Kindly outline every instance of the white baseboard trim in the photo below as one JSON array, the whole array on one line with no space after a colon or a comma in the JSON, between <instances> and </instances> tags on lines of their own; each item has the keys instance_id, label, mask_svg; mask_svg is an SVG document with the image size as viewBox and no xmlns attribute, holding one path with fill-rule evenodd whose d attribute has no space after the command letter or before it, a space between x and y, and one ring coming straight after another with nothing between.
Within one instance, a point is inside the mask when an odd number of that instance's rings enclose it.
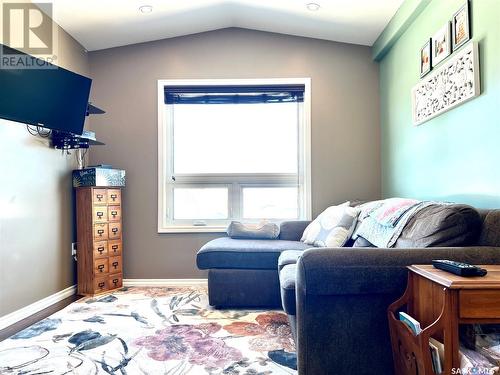
<instances>
[{"instance_id":1,"label":"white baseboard trim","mask_svg":"<svg viewBox=\"0 0 500 375\"><path fill-rule=\"evenodd\" d=\"M20 309L6 315L0 317L0 330L5 328L18 322L48 307L62 300L75 294L76 292L76 284L65 289L40 300Z\"/></svg>"},{"instance_id":2,"label":"white baseboard trim","mask_svg":"<svg viewBox=\"0 0 500 375\"><path fill-rule=\"evenodd\" d=\"M164 286L208 286L208 279L123 279L123 286L159 286L157 287Z\"/></svg>"}]
</instances>

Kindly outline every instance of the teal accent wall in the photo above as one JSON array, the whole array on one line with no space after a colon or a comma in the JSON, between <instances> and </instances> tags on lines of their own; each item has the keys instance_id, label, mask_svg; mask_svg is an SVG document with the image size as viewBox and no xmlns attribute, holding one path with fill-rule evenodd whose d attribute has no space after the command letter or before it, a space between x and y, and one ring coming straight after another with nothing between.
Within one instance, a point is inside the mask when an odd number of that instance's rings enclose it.
<instances>
[{"instance_id":1,"label":"teal accent wall","mask_svg":"<svg viewBox=\"0 0 500 375\"><path fill-rule=\"evenodd\" d=\"M372 46L372 58L376 61L380 61L412 23L417 16L424 10L431 0L406 0L401 5L388 24Z\"/></svg>"},{"instance_id":2,"label":"teal accent wall","mask_svg":"<svg viewBox=\"0 0 500 375\"><path fill-rule=\"evenodd\" d=\"M500 0L471 0L472 40L479 42L481 82L481 95L417 127L412 126L411 89L419 80L419 52L426 40L445 23L464 2L460 0L432 0L401 36L380 62L382 194L385 198L395 196L461 202L480 207L500 208Z\"/></svg>"}]
</instances>

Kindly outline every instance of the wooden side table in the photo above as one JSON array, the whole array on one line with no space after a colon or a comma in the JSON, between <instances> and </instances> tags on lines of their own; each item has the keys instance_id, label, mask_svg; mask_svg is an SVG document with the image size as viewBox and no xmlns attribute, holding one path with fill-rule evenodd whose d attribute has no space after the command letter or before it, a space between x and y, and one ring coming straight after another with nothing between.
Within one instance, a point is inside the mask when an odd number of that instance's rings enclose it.
<instances>
[{"instance_id":1,"label":"wooden side table","mask_svg":"<svg viewBox=\"0 0 500 375\"><path fill-rule=\"evenodd\" d=\"M500 324L500 265L479 266L487 269L488 273L485 277L472 277L464 278L435 268L431 265L414 265L409 267L409 276L407 289L402 297L391 305L388 310L389 323L396 375L435 375L429 348L429 341L431 337L444 344L444 353L443 374L451 374L453 368L460 368L459 347L459 324ZM398 316L400 311L404 311L420 322L422 331L419 335L415 335L405 324L400 321Z\"/></svg>"}]
</instances>

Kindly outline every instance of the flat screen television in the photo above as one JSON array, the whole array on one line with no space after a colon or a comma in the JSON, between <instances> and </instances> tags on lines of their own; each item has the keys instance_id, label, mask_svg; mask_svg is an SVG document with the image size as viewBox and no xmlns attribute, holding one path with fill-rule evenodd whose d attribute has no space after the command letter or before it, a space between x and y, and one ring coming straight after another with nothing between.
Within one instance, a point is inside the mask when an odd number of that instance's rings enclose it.
<instances>
[{"instance_id":1,"label":"flat screen television","mask_svg":"<svg viewBox=\"0 0 500 375\"><path fill-rule=\"evenodd\" d=\"M7 68L0 67L0 118L32 125L36 125L55 130L79 135L82 134L85 119L92 80L83 76L62 68L47 69L47 63L43 62L45 69ZM4 48L4 52L8 52L26 56L26 54L0 44L0 48ZM10 55L3 54L3 59Z\"/></svg>"}]
</instances>

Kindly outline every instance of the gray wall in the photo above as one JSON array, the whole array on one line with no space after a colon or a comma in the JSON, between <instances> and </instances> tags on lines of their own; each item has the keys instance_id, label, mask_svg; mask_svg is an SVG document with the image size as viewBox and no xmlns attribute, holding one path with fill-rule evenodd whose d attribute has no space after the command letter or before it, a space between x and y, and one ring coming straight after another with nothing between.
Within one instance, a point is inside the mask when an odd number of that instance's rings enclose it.
<instances>
[{"instance_id":1,"label":"gray wall","mask_svg":"<svg viewBox=\"0 0 500 375\"><path fill-rule=\"evenodd\" d=\"M316 215L329 205L353 198L376 198L380 197L379 121L378 71L376 64L371 61L370 48L312 39L239 29L226 29L212 32L98 51L90 53L91 74L94 81L92 95L97 105L107 110L107 114L92 118L92 127L107 145L93 148L91 155L91 163L107 163L127 170L127 185L124 195L124 271L126 278L190 278L203 277L204 273L196 269L195 256L199 247L218 235L210 234L157 234L157 79L312 77L312 192L313 214Z\"/></svg>"},{"instance_id":2,"label":"gray wall","mask_svg":"<svg viewBox=\"0 0 500 375\"><path fill-rule=\"evenodd\" d=\"M60 151L49 148L46 141L29 135L24 125L0 119L0 317L66 288L74 284L74 263L71 258L70 247L73 236L73 228L71 172L76 166L74 156L62 156ZM60 28L59 31L58 65L84 75L89 75L88 57L81 46Z\"/></svg>"}]
</instances>

